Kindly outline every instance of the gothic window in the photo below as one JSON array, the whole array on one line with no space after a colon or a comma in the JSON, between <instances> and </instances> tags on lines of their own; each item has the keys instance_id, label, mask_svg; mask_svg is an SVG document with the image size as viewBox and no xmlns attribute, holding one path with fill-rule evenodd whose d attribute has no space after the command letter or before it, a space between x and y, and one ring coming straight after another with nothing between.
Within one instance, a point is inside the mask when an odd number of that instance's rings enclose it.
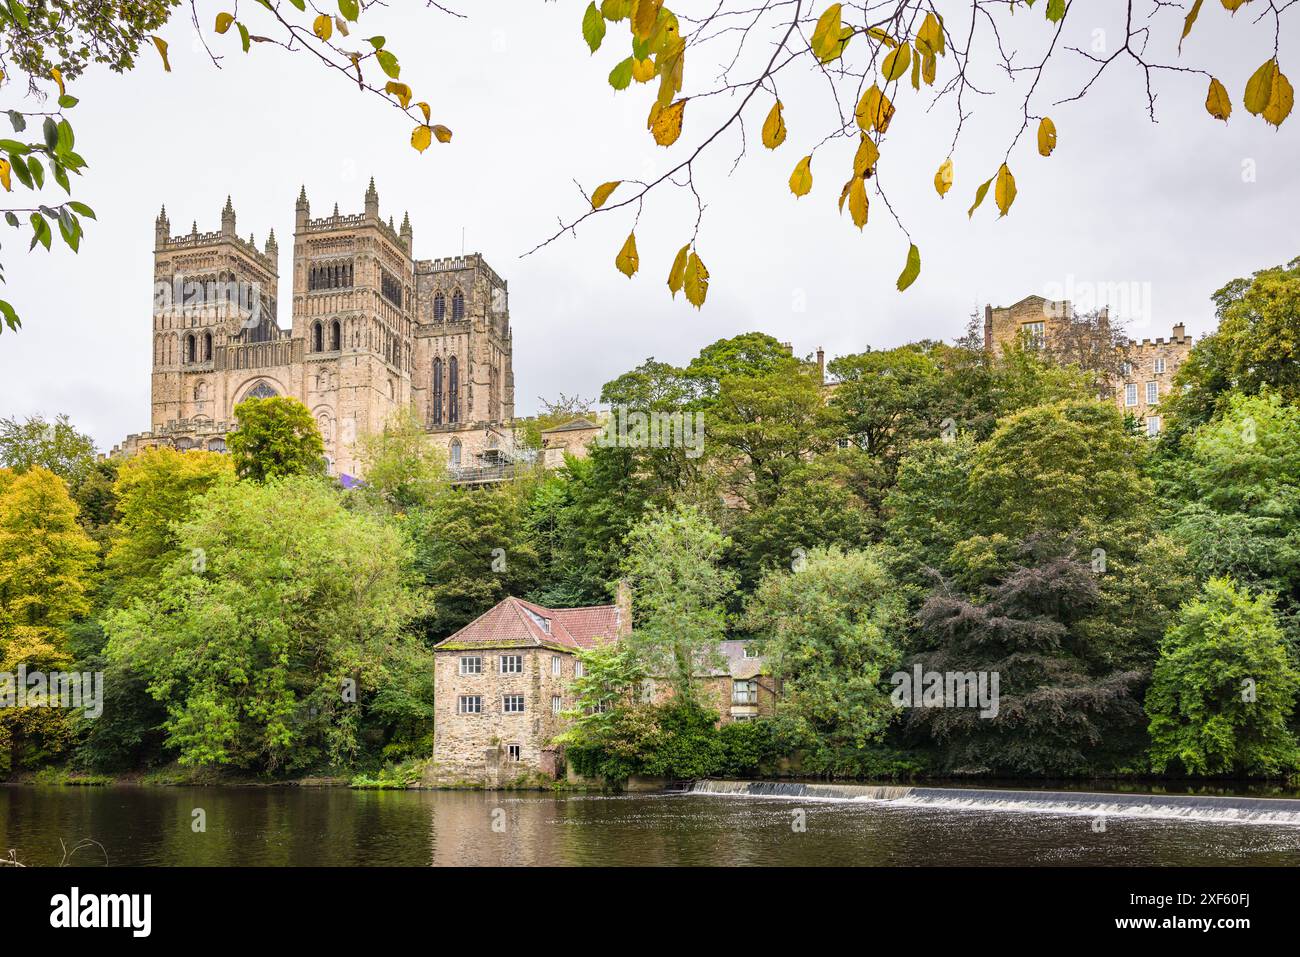
<instances>
[{"instance_id":1,"label":"gothic window","mask_svg":"<svg viewBox=\"0 0 1300 957\"><path fill-rule=\"evenodd\" d=\"M433 304L433 316L436 321L444 321L446 313L446 301L443 293L440 291L435 294Z\"/></svg>"},{"instance_id":2,"label":"gothic window","mask_svg":"<svg viewBox=\"0 0 1300 957\"><path fill-rule=\"evenodd\" d=\"M312 352L323 352L323 330L320 321L313 323L312 330Z\"/></svg>"},{"instance_id":3,"label":"gothic window","mask_svg":"<svg viewBox=\"0 0 1300 957\"><path fill-rule=\"evenodd\" d=\"M402 306L402 292L401 285L398 279L385 270L381 270L381 293L385 299L399 308Z\"/></svg>"},{"instance_id":4,"label":"gothic window","mask_svg":"<svg viewBox=\"0 0 1300 957\"><path fill-rule=\"evenodd\" d=\"M452 424L459 422L459 416L458 401L459 397L458 382L458 362L457 357L453 356L449 358L448 417L448 422Z\"/></svg>"},{"instance_id":5,"label":"gothic window","mask_svg":"<svg viewBox=\"0 0 1300 957\"><path fill-rule=\"evenodd\" d=\"M432 367L432 412L431 419L433 424L438 425L442 424L443 418L443 364L441 358L435 358Z\"/></svg>"},{"instance_id":6,"label":"gothic window","mask_svg":"<svg viewBox=\"0 0 1300 957\"><path fill-rule=\"evenodd\" d=\"M341 325L338 320L334 320L330 326L329 346L331 351L337 351L341 349Z\"/></svg>"},{"instance_id":7,"label":"gothic window","mask_svg":"<svg viewBox=\"0 0 1300 957\"><path fill-rule=\"evenodd\" d=\"M187 334L185 338L184 361L187 364L194 363L196 359L195 355L196 341L193 334Z\"/></svg>"},{"instance_id":8,"label":"gothic window","mask_svg":"<svg viewBox=\"0 0 1300 957\"><path fill-rule=\"evenodd\" d=\"M278 395L277 391L264 380L259 380L252 389L247 392L244 397L245 399L256 398L265 398L274 397Z\"/></svg>"},{"instance_id":9,"label":"gothic window","mask_svg":"<svg viewBox=\"0 0 1300 957\"><path fill-rule=\"evenodd\" d=\"M450 467L455 468L459 468L461 464L461 457L462 447L459 439L453 439L450 445L449 454Z\"/></svg>"},{"instance_id":10,"label":"gothic window","mask_svg":"<svg viewBox=\"0 0 1300 957\"><path fill-rule=\"evenodd\" d=\"M454 292L452 299L452 320L455 321L463 320L465 310L463 293L459 289Z\"/></svg>"}]
</instances>

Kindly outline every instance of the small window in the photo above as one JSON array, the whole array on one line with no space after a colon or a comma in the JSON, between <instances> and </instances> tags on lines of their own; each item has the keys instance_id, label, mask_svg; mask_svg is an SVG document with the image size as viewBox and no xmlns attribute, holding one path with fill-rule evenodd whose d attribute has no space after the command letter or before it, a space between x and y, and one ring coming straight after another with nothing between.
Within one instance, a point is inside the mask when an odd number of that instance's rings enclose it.
<instances>
[{"instance_id":1,"label":"small window","mask_svg":"<svg viewBox=\"0 0 1300 957\"><path fill-rule=\"evenodd\" d=\"M1159 435L1161 427L1161 418L1158 416L1151 416L1146 418L1146 432L1149 437L1154 437Z\"/></svg>"},{"instance_id":2,"label":"small window","mask_svg":"<svg viewBox=\"0 0 1300 957\"><path fill-rule=\"evenodd\" d=\"M1120 371L1121 376L1127 377L1132 372L1132 364L1127 361L1121 362Z\"/></svg>"},{"instance_id":3,"label":"small window","mask_svg":"<svg viewBox=\"0 0 1300 957\"><path fill-rule=\"evenodd\" d=\"M463 714L480 714L482 711L482 700L481 696L475 695L461 695L458 700L458 713Z\"/></svg>"},{"instance_id":4,"label":"small window","mask_svg":"<svg viewBox=\"0 0 1300 957\"><path fill-rule=\"evenodd\" d=\"M1153 365L1153 370L1155 374L1163 374L1166 370L1166 360L1163 358L1155 358Z\"/></svg>"},{"instance_id":5,"label":"small window","mask_svg":"<svg viewBox=\"0 0 1300 957\"><path fill-rule=\"evenodd\" d=\"M1025 335L1027 344L1030 348L1039 348L1044 344L1045 336L1045 323L1042 321L1023 323L1021 326L1022 331Z\"/></svg>"},{"instance_id":6,"label":"small window","mask_svg":"<svg viewBox=\"0 0 1300 957\"><path fill-rule=\"evenodd\" d=\"M521 655L502 655L500 658L500 674L519 674L523 672Z\"/></svg>"},{"instance_id":7,"label":"small window","mask_svg":"<svg viewBox=\"0 0 1300 957\"><path fill-rule=\"evenodd\" d=\"M511 713L524 713L524 695L507 695L503 697L503 712L508 714Z\"/></svg>"},{"instance_id":8,"label":"small window","mask_svg":"<svg viewBox=\"0 0 1300 957\"><path fill-rule=\"evenodd\" d=\"M460 675L476 675L482 673L482 660L481 656L466 656L460 658Z\"/></svg>"},{"instance_id":9,"label":"small window","mask_svg":"<svg viewBox=\"0 0 1300 957\"><path fill-rule=\"evenodd\" d=\"M1125 407L1137 406L1138 395L1137 386L1135 383L1127 383L1125 386Z\"/></svg>"},{"instance_id":10,"label":"small window","mask_svg":"<svg viewBox=\"0 0 1300 957\"><path fill-rule=\"evenodd\" d=\"M580 660L575 660L574 669L574 674L575 678L585 676L585 668L584 663Z\"/></svg>"},{"instance_id":11,"label":"small window","mask_svg":"<svg viewBox=\"0 0 1300 957\"><path fill-rule=\"evenodd\" d=\"M551 672L553 676L562 676L562 658L558 655L551 655Z\"/></svg>"},{"instance_id":12,"label":"small window","mask_svg":"<svg viewBox=\"0 0 1300 957\"><path fill-rule=\"evenodd\" d=\"M595 705L590 708L588 713L593 714L599 714L608 712L611 708L611 706L608 700L600 700Z\"/></svg>"},{"instance_id":13,"label":"small window","mask_svg":"<svg viewBox=\"0 0 1300 957\"><path fill-rule=\"evenodd\" d=\"M521 745L516 743L507 744L507 759L513 762L517 762L521 760Z\"/></svg>"},{"instance_id":14,"label":"small window","mask_svg":"<svg viewBox=\"0 0 1300 957\"><path fill-rule=\"evenodd\" d=\"M551 699L551 709L553 714L558 715L562 712L562 698L558 695L553 695Z\"/></svg>"},{"instance_id":15,"label":"small window","mask_svg":"<svg viewBox=\"0 0 1300 957\"><path fill-rule=\"evenodd\" d=\"M743 657L746 659L754 659L759 657L757 649L752 645L747 643L743 649Z\"/></svg>"},{"instance_id":16,"label":"small window","mask_svg":"<svg viewBox=\"0 0 1300 957\"><path fill-rule=\"evenodd\" d=\"M1158 383L1154 381L1146 382L1146 404L1153 405L1158 402Z\"/></svg>"},{"instance_id":17,"label":"small window","mask_svg":"<svg viewBox=\"0 0 1300 957\"><path fill-rule=\"evenodd\" d=\"M733 704L749 705L756 704L757 700L757 683L754 681L746 681L738 680L733 682Z\"/></svg>"}]
</instances>

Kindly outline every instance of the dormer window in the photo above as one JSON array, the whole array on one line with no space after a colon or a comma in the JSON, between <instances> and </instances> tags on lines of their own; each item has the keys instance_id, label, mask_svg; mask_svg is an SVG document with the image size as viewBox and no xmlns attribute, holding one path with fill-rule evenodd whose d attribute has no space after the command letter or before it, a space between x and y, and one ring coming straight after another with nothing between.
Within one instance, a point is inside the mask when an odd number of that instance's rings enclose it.
<instances>
[{"instance_id":1,"label":"dormer window","mask_svg":"<svg viewBox=\"0 0 1300 957\"><path fill-rule=\"evenodd\" d=\"M549 619L537 614L531 610L525 609L530 618L548 635L551 633L551 623Z\"/></svg>"}]
</instances>

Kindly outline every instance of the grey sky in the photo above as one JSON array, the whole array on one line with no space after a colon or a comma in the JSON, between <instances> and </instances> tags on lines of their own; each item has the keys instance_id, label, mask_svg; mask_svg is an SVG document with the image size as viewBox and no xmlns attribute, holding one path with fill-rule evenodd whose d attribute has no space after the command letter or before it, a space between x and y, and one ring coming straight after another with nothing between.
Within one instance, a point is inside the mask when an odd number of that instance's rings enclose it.
<instances>
[{"instance_id":1,"label":"grey sky","mask_svg":"<svg viewBox=\"0 0 1300 957\"><path fill-rule=\"evenodd\" d=\"M734 102L719 95L690 103L682 139L668 151L655 146L643 126L653 87L639 86L615 95L604 79L627 45L626 34L612 28L601 51L589 57L578 30L585 1L508 0L458 21L411 3L365 14L360 36L383 33L403 63L402 78L456 136L419 155L407 145L411 125L394 110L298 56L265 45L240 54L236 34L213 38L224 68L209 64L183 11L167 29L173 72L165 75L151 49L128 77L94 73L75 84L77 145L91 166L73 194L96 208L80 252L28 253L4 230L7 295L26 320L21 333L0 335L0 415L66 412L104 448L148 426L153 219L165 201L174 232L216 229L227 192L233 196L239 234L262 241L273 226L280 242L281 299L288 301L294 199L304 182L315 214L359 211L368 177L375 176L384 217L410 211L418 259L460 253L479 250L510 283L517 407L521 415L561 392L595 397L601 384L650 356L681 363L716 338L756 329L792 342L800 355L823 345L829 355L959 334L972 307L1067 289L1135 289L1148 310L1132 328L1139 337L1165 335L1177 321L1199 336L1214 324L1209 295L1226 281L1300 254L1300 117L1274 131L1240 105L1245 81L1272 49L1272 26L1207 3L1182 59L1223 79L1235 105L1226 127L1204 112L1206 79L1185 73L1156 73L1158 124L1148 119L1141 75L1130 61L1114 64L1083 102L1051 106L1087 79L1085 61L1066 53L1046 76L1031 112L1051 114L1061 137L1052 158L1037 156L1032 127L1010 158L1020 192L1009 217L998 221L991 198L967 221L975 186L994 173L1020 120L1020 98L990 74L989 85L1005 94L976 102L954 157L957 182L942 202L931 184L952 135L952 106L905 89L882 153L881 173L893 204L922 251L921 279L903 295L893 289L908 243L874 195L868 227L861 235L835 207L853 152L848 141L815 154L813 192L797 202L785 185L793 165L835 124L823 78L781 78L789 138L774 154L758 145L759 127L772 99L760 93L746 117L747 156L730 176L740 137L729 131L695 173L707 206L697 246L713 277L703 311L670 300L664 282L673 254L691 235L697 212L688 192L673 190L647 202L637 229L642 271L630 281L612 267L634 212L598 216L568 237L527 258L518 257L582 208L574 179L589 190L606 179L652 178L693 147ZM1065 43L1121 42L1122 2L1079 0ZM1020 13L1003 43L1036 58L1050 33L1039 12ZM1174 9L1158 18L1150 56L1171 64L1182 15ZM685 93L708 87L710 45L689 55ZM1281 64L1300 81L1300 60L1283 33ZM679 14L713 9L710 1L676 4ZM225 5L199 2L205 25ZM939 3L952 25L964 3Z\"/></svg>"}]
</instances>

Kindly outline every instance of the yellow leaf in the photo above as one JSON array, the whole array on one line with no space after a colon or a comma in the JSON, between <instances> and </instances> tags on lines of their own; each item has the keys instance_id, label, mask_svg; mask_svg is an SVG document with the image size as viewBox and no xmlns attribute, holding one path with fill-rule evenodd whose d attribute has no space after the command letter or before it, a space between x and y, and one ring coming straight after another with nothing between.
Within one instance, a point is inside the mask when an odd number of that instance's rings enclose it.
<instances>
[{"instance_id":1,"label":"yellow leaf","mask_svg":"<svg viewBox=\"0 0 1300 957\"><path fill-rule=\"evenodd\" d=\"M1244 104L1247 110L1254 115L1259 115L1267 108L1271 99L1274 80L1278 73L1277 61L1271 59L1259 67L1249 80L1245 89Z\"/></svg>"},{"instance_id":2,"label":"yellow leaf","mask_svg":"<svg viewBox=\"0 0 1300 957\"><path fill-rule=\"evenodd\" d=\"M933 85L936 78L937 61L934 54L926 54L923 60L922 71L922 78L927 85Z\"/></svg>"},{"instance_id":3,"label":"yellow leaf","mask_svg":"<svg viewBox=\"0 0 1300 957\"><path fill-rule=\"evenodd\" d=\"M1037 133L1038 150L1042 156L1046 157L1051 155L1057 143L1057 133L1054 123L1050 118L1044 117L1040 121Z\"/></svg>"},{"instance_id":4,"label":"yellow leaf","mask_svg":"<svg viewBox=\"0 0 1300 957\"><path fill-rule=\"evenodd\" d=\"M65 95L65 88L61 73L61 71L57 68L51 68L51 76L56 82L59 88L60 96Z\"/></svg>"},{"instance_id":5,"label":"yellow leaf","mask_svg":"<svg viewBox=\"0 0 1300 957\"><path fill-rule=\"evenodd\" d=\"M1294 96L1294 91L1287 77L1279 70L1275 78L1269 102L1262 114L1264 120L1275 126L1280 126L1290 113L1293 106Z\"/></svg>"},{"instance_id":6,"label":"yellow leaf","mask_svg":"<svg viewBox=\"0 0 1300 957\"><path fill-rule=\"evenodd\" d=\"M1190 33L1199 15L1203 0L1195 0L1190 11L1186 16L1182 32L1179 43L1179 51L1181 54L1181 48L1182 42Z\"/></svg>"},{"instance_id":7,"label":"yellow leaf","mask_svg":"<svg viewBox=\"0 0 1300 957\"><path fill-rule=\"evenodd\" d=\"M775 149L784 142L787 133L782 114L782 101L776 100L763 125L762 132L762 141L764 146L770 149Z\"/></svg>"},{"instance_id":8,"label":"yellow leaf","mask_svg":"<svg viewBox=\"0 0 1300 957\"><path fill-rule=\"evenodd\" d=\"M687 301L698 308L702 307L708 291L709 273L702 261L695 252L690 252L684 275L684 282L685 294Z\"/></svg>"},{"instance_id":9,"label":"yellow leaf","mask_svg":"<svg viewBox=\"0 0 1300 957\"><path fill-rule=\"evenodd\" d=\"M793 194L798 198L808 194L812 187L812 176L810 171L811 155L801 159L796 165L789 179L789 186Z\"/></svg>"},{"instance_id":10,"label":"yellow leaf","mask_svg":"<svg viewBox=\"0 0 1300 957\"><path fill-rule=\"evenodd\" d=\"M981 205L993 180L991 179L982 184L977 188L975 200L968 211L968 218L972 217L974 211Z\"/></svg>"},{"instance_id":11,"label":"yellow leaf","mask_svg":"<svg viewBox=\"0 0 1300 957\"><path fill-rule=\"evenodd\" d=\"M592 209L600 209L622 181L611 181L598 186L593 192L591 198Z\"/></svg>"},{"instance_id":12,"label":"yellow leaf","mask_svg":"<svg viewBox=\"0 0 1300 957\"><path fill-rule=\"evenodd\" d=\"M684 110L687 100L678 100L659 110L653 121L651 132L657 144L666 147L672 145L680 136L684 114Z\"/></svg>"},{"instance_id":13,"label":"yellow leaf","mask_svg":"<svg viewBox=\"0 0 1300 957\"><path fill-rule=\"evenodd\" d=\"M439 142L444 144L449 142L452 138L452 131L444 125L438 124L433 124L432 129L434 136Z\"/></svg>"},{"instance_id":14,"label":"yellow leaf","mask_svg":"<svg viewBox=\"0 0 1300 957\"><path fill-rule=\"evenodd\" d=\"M879 149L870 137L863 133L860 137L860 143L854 158L854 175L860 178L874 168L879 158Z\"/></svg>"},{"instance_id":15,"label":"yellow leaf","mask_svg":"<svg viewBox=\"0 0 1300 957\"><path fill-rule=\"evenodd\" d=\"M1234 12L1247 2L1250 0L1222 0L1222 5L1231 12Z\"/></svg>"},{"instance_id":16,"label":"yellow leaf","mask_svg":"<svg viewBox=\"0 0 1300 957\"><path fill-rule=\"evenodd\" d=\"M848 202L851 218L855 225L861 230L866 224L868 217L868 199L865 188L865 180L861 177L856 176L851 180L848 198Z\"/></svg>"},{"instance_id":17,"label":"yellow leaf","mask_svg":"<svg viewBox=\"0 0 1300 957\"><path fill-rule=\"evenodd\" d=\"M841 3L836 3L828 7L819 18L813 33L811 41L811 47L815 55L824 62L834 57L841 33Z\"/></svg>"},{"instance_id":18,"label":"yellow leaf","mask_svg":"<svg viewBox=\"0 0 1300 957\"><path fill-rule=\"evenodd\" d=\"M914 244L910 244L905 266L897 281L897 289L901 292L907 289L915 280L919 274L921 265L918 247Z\"/></svg>"},{"instance_id":19,"label":"yellow leaf","mask_svg":"<svg viewBox=\"0 0 1300 957\"><path fill-rule=\"evenodd\" d=\"M632 14L632 30L636 38L644 41L648 39L654 31L658 18L660 10L663 5L663 0L636 0Z\"/></svg>"},{"instance_id":20,"label":"yellow leaf","mask_svg":"<svg viewBox=\"0 0 1300 957\"><path fill-rule=\"evenodd\" d=\"M0 158L0 183L6 191L11 191L11 164L6 160Z\"/></svg>"},{"instance_id":21,"label":"yellow leaf","mask_svg":"<svg viewBox=\"0 0 1300 957\"><path fill-rule=\"evenodd\" d=\"M945 55L945 39L940 22L931 11L926 16L916 37L916 49L919 54Z\"/></svg>"},{"instance_id":22,"label":"yellow leaf","mask_svg":"<svg viewBox=\"0 0 1300 957\"><path fill-rule=\"evenodd\" d=\"M1206 101L1206 109L1214 118L1227 121L1233 108L1226 89L1218 79L1211 78Z\"/></svg>"},{"instance_id":23,"label":"yellow leaf","mask_svg":"<svg viewBox=\"0 0 1300 957\"><path fill-rule=\"evenodd\" d=\"M917 56L912 57L910 82L914 90L919 90L921 81L921 72L922 58L918 51Z\"/></svg>"},{"instance_id":24,"label":"yellow leaf","mask_svg":"<svg viewBox=\"0 0 1300 957\"><path fill-rule=\"evenodd\" d=\"M421 110L424 116L425 122L428 123L431 118L431 110L429 104L426 102L421 101L416 104Z\"/></svg>"},{"instance_id":25,"label":"yellow leaf","mask_svg":"<svg viewBox=\"0 0 1300 957\"><path fill-rule=\"evenodd\" d=\"M216 16L215 29L216 33L220 34L224 34L233 23L235 19L234 15L226 12L221 12Z\"/></svg>"},{"instance_id":26,"label":"yellow leaf","mask_svg":"<svg viewBox=\"0 0 1300 957\"><path fill-rule=\"evenodd\" d=\"M670 270L667 283L673 298L683 287L690 246L690 242L681 248L677 254Z\"/></svg>"},{"instance_id":27,"label":"yellow leaf","mask_svg":"<svg viewBox=\"0 0 1300 957\"><path fill-rule=\"evenodd\" d=\"M406 84L396 81L389 81L386 85L385 92L396 96L404 110L408 107L412 94L410 88Z\"/></svg>"},{"instance_id":28,"label":"yellow leaf","mask_svg":"<svg viewBox=\"0 0 1300 957\"><path fill-rule=\"evenodd\" d=\"M898 46L897 41L891 36L883 30L877 27L872 27L867 30L868 36L882 43L889 48L894 48Z\"/></svg>"},{"instance_id":29,"label":"yellow leaf","mask_svg":"<svg viewBox=\"0 0 1300 957\"><path fill-rule=\"evenodd\" d=\"M156 36L152 36L151 38L161 57L163 62L165 72L170 72L171 70L168 58L168 45L166 41ZM60 87L62 95L62 83L60 79Z\"/></svg>"},{"instance_id":30,"label":"yellow leaf","mask_svg":"<svg viewBox=\"0 0 1300 957\"><path fill-rule=\"evenodd\" d=\"M640 83L644 83L653 79L657 72L657 67L656 62L652 59L639 60L634 58L632 66L632 73L633 79Z\"/></svg>"},{"instance_id":31,"label":"yellow leaf","mask_svg":"<svg viewBox=\"0 0 1300 957\"><path fill-rule=\"evenodd\" d=\"M628 235L628 237L620 251L616 257L615 264L618 270L630 278L639 270L639 259L637 251L634 232Z\"/></svg>"},{"instance_id":32,"label":"yellow leaf","mask_svg":"<svg viewBox=\"0 0 1300 957\"><path fill-rule=\"evenodd\" d=\"M946 192L951 188L954 177L954 171L952 159L949 156L940 166L934 177L934 184L937 191L941 198L945 196Z\"/></svg>"},{"instance_id":33,"label":"yellow leaf","mask_svg":"<svg viewBox=\"0 0 1300 957\"><path fill-rule=\"evenodd\" d=\"M874 83L863 95L859 103L855 115L858 124L863 131L875 130L881 133L885 133L894 112L894 108L888 98Z\"/></svg>"},{"instance_id":34,"label":"yellow leaf","mask_svg":"<svg viewBox=\"0 0 1300 957\"><path fill-rule=\"evenodd\" d=\"M888 81L898 81L906 72L910 62L910 47L904 43L885 56L882 66L883 77Z\"/></svg>"},{"instance_id":35,"label":"yellow leaf","mask_svg":"<svg viewBox=\"0 0 1300 957\"><path fill-rule=\"evenodd\" d=\"M321 14L315 18L313 25L313 30L320 40L327 41L331 38L333 31L333 23L331 17L326 14Z\"/></svg>"},{"instance_id":36,"label":"yellow leaf","mask_svg":"<svg viewBox=\"0 0 1300 957\"><path fill-rule=\"evenodd\" d=\"M996 178L995 193L995 201L1003 217L1007 214L1016 196L1015 180L1007 164L1003 163L999 170Z\"/></svg>"},{"instance_id":37,"label":"yellow leaf","mask_svg":"<svg viewBox=\"0 0 1300 957\"><path fill-rule=\"evenodd\" d=\"M420 124L414 129L411 139L411 144L417 151L422 152L431 144L432 138L432 130L430 126L426 124Z\"/></svg>"},{"instance_id":38,"label":"yellow leaf","mask_svg":"<svg viewBox=\"0 0 1300 957\"><path fill-rule=\"evenodd\" d=\"M845 201L849 194L853 184L853 180L852 178L844 184L838 202L838 210L842 215Z\"/></svg>"}]
</instances>

